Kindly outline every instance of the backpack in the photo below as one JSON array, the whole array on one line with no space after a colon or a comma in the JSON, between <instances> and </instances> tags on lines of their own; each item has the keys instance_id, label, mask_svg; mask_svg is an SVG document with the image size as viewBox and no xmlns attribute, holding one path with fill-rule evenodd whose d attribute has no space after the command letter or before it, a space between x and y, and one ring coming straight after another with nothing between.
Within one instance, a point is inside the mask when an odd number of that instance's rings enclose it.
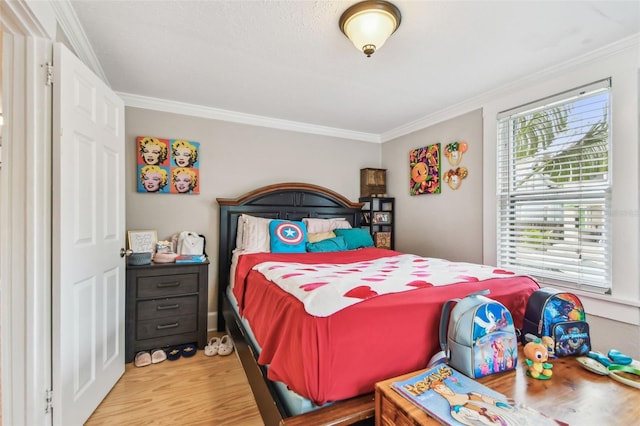
<instances>
[{"instance_id":1,"label":"backpack","mask_svg":"<svg viewBox=\"0 0 640 426\"><path fill-rule=\"evenodd\" d=\"M174 252L180 255L200 255L204 254L206 257L206 240L204 236L195 232L188 231L184 231L172 236L172 246L174 246Z\"/></svg>"},{"instance_id":2,"label":"backpack","mask_svg":"<svg viewBox=\"0 0 640 426\"><path fill-rule=\"evenodd\" d=\"M537 339L547 335L553 339L554 345L552 355L563 356L586 355L590 350L590 343L589 326L586 320L586 315L582 303L576 295L546 287L535 291L529 298L526 307L521 336L523 344L533 336Z\"/></svg>"},{"instance_id":3,"label":"backpack","mask_svg":"<svg viewBox=\"0 0 640 426\"><path fill-rule=\"evenodd\" d=\"M517 346L518 342L511 314L507 308L499 302L484 296L490 290L484 290L459 299L452 299L445 302L442 311L439 332L440 345L447 359L450 366L472 378L482 377L492 374L515 369L517 364Z\"/></svg>"}]
</instances>

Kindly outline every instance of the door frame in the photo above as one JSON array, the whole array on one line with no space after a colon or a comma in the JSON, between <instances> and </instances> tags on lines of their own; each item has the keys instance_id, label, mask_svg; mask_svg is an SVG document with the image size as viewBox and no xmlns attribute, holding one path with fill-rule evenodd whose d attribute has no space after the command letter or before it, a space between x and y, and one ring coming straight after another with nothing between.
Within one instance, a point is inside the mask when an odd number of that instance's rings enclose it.
<instances>
[{"instance_id":1,"label":"door frame","mask_svg":"<svg viewBox=\"0 0 640 426\"><path fill-rule=\"evenodd\" d=\"M45 413L47 390L51 388L51 218L51 87L46 85L46 63L52 61L52 37L24 1L0 2L0 12L3 28L3 116L5 120L2 153L3 157L0 184L0 287L2 395L2 420L4 424L50 425L52 415Z\"/></svg>"}]
</instances>

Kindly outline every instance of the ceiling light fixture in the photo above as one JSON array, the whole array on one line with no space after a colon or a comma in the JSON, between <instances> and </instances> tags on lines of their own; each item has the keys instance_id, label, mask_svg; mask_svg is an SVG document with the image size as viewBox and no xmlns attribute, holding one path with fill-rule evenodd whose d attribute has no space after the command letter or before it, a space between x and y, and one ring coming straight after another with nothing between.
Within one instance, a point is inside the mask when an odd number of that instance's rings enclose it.
<instances>
[{"instance_id":1,"label":"ceiling light fixture","mask_svg":"<svg viewBox=\"0 0 640 426\"><path fill-rule=\"evenodd\" d=\"M363 51L366 56L369 57L386 42L387 39L394 33L401 23L401 14L399 9L390 2L381 0L366 0L349 7L340 18L339 25L342 32L350 39L357 49Z\"/></svg>"}]
</instances>

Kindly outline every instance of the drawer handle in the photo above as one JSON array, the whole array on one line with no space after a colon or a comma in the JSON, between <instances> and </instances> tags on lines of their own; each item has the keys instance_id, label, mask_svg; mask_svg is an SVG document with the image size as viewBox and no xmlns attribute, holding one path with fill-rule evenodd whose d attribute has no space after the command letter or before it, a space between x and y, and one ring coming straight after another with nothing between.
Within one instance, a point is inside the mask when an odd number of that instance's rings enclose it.
<instances>
[{"instance_id":1,"label":"drawer handle","mask_svg":"<svg viewBox=\"0 0 640 426\"><path fill-rule=\"evenodd\" d=\"M158 288L177 287L180 285L180 282L178 281L174 282L164 283L158 283L157 286Z\"/></svg>"},{"instance_id":2,"label":"drawer handle","mask_svg":"<svg viewBox=\"0 0 640 426\"><path fill-rule=\"evenodd\" d=\"M158 311L164 310L177 309L181 306L178 304L174 304L172 305L158 305L157 308Z\"/></svg>"},{"instance_id":3,"label":"drawer handle","mask_svg":"<svg viewBox=\"0 0 640 426\"><path fill-rule=\"evenodd\" d=\"M165 324L159 325L156 327L158 331L159 330L165 329L178 327L179 323L175 322L177 323Z\"/></svg>"}]
</instances>

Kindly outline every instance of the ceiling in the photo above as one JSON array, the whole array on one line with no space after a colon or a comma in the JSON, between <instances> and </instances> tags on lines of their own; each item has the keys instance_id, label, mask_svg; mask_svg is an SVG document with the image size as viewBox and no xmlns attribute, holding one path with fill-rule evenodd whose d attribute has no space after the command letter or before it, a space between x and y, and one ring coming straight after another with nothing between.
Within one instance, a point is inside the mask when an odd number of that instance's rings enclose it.
<instances>
[{"instance_id":1,"label":"ceiling","mask_svg":"<svg viewBox=\"0 0 640 426\"><path fill-rule=\"evenodd\" d=\"M338 23L341 13L356 1L265 0L259 1L139 1L70 0L103 76L112 89L120 93L164 100L227 114L272 122L284 121L298 124L307 129L334 129L339 134L372 141L471 98L480 96L614 42L640 33L640 1L393 1L402 13L402 24L383 47L369 58L357 50L341 32Z\"/></svg>"}]
</instances>

